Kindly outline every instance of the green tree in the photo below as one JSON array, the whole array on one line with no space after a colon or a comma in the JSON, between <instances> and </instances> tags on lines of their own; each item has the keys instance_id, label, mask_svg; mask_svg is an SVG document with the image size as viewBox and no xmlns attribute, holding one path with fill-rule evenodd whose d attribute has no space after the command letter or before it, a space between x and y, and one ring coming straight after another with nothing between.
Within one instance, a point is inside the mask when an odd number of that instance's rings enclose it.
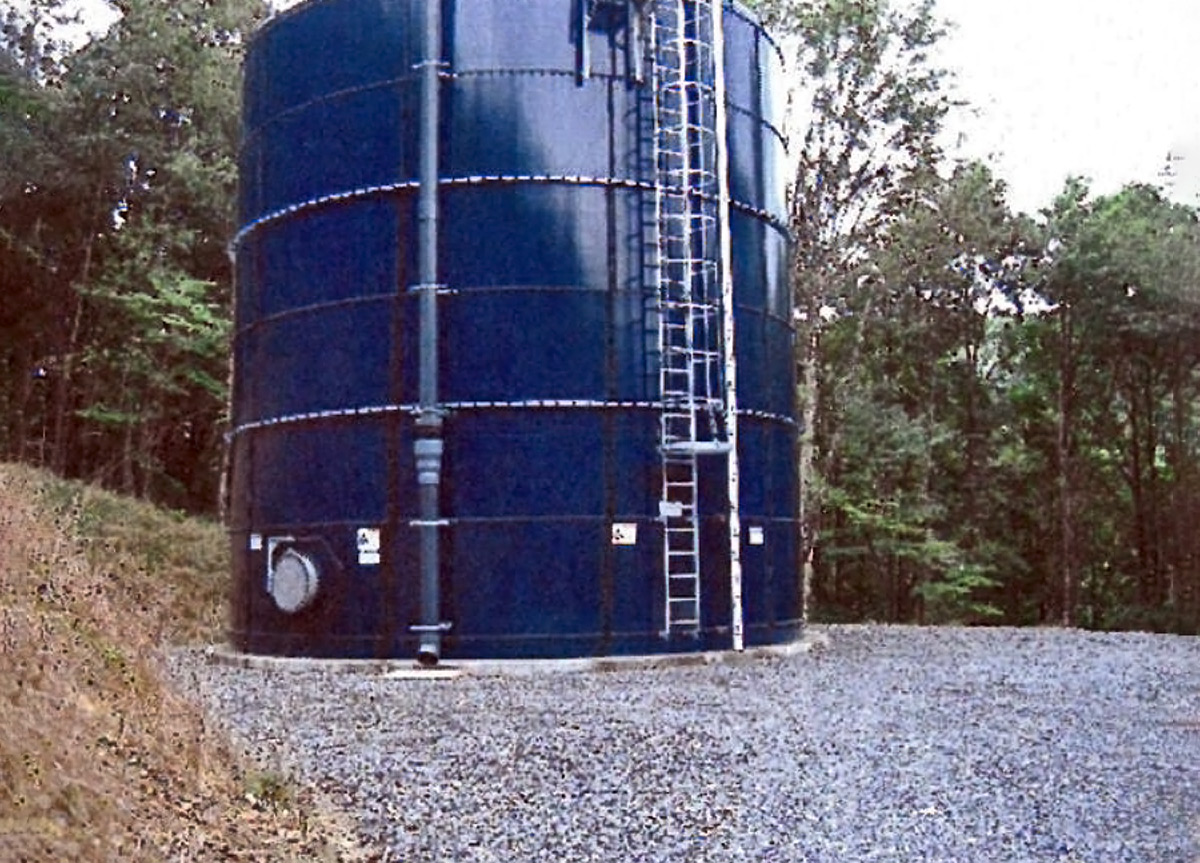
<instances>
[{"instance_id":1,"label":"green tree","mask_svg":"<svg viewBox=\"0 0 1200 863\"><path fill-rule=\"evenodd\" d=\"M1167 202L1155 188L1132 185L1114 195L1092 199L1084 183L1072 180L1047 213L1052 255L1041 290L1052 307L1037 358L1054 381L1058 502L1058 564L1063 622L1076 623L1081 602L1086 624L1111 625L1120 615L1177 615L1195 579L1195 548L1176 513L1195 511L1189 483L1179 484L1180 477L1192 477L1196 462L1195 421L1191 408L1196 386L1200 288L1200 239L1194 210Z\"/></svg>"},{"instance_id":2,"label":"green tree","mask_svg":"<svg viewBox=\"0 0 1200 863\"><path fill-rule=\"evenodd\" d=\"M1003 186L981 165L964 165L948 180L931 182L927 194L900 210L869 258L870 273L860 308L833 322L827 331L824 378L833 384L825 389L816 435L819 442L834 432L841 436L839 448L822 448L821 471L826 486L828 526L823 543L826 573L835 586L844 581L838 571L849 557L859 560L857 591L876 594L874 616L890 619L986 619L1000 614L998 587L1012 562L991 522L1001 502L996 480L1003 444L1002 404L993 396L1004 371L1009 310L1020 302L1030 256L1027 226L1010 215L1003 199ZM866 525L876 534L885 529L904 543L888 548L863 537ZM842 603L836 595L823 598L834 607Z\"/></svg>"},{"instance_id":3,"label":"green tree","mask_svg":"<svg viewBox=\"0 0 1200 863\"><path fill-rule=\"evenodd\" d=\"M799 167L790 189L791 228L796 242L793 269L794 303L801 325L797 341L797 400L804 430L798 460L802 493L802 521L810 551L805 570L806 594L812 585L812 551L820 530L821 497L816 438L823 388L838 386L821 375L832 367L822 361L824 331L833 319L848 316L856 327L873 317L869 279L862 269L870 250L878 245L898 209L914 198L934 173L941 158L936 138L952 101L943 88L945 72L930 61L930 50L945 32L930 0L911 8L881 0L762 0L757 5L767 23L797 47L791 62L806 84L793 98L793 109L803 114L806 125L799 141L792 141ZM822 444L826 451L836 451L842 440L837 426L828 431Z\"/></svg>"},{"instance_id":4,"label":"green tree","mask_svg":"<svg viewBox=\"0 0 1200 863\"><path fill-rule=\"evenodd\" d=\"M40 110L17 114L21 133L29 138L38 158L16 163L0 189L0 232L5 258L4 287L22 301L2 323L13 336L4 359L18 373L7 380L3 399L25 407L9 425L5 450L26 457L34 428L44 429L42 458L61 472L101 479L188 508L210 508L215 502L222 424L231 274L224 244L232 233L242 44L266 7L223 0L121 0L117 24L78 52L63 54L52 76L24 74ZM4 50L11 67L28 68L28 28L14 27Z\"/></svg>"}]
</instances>

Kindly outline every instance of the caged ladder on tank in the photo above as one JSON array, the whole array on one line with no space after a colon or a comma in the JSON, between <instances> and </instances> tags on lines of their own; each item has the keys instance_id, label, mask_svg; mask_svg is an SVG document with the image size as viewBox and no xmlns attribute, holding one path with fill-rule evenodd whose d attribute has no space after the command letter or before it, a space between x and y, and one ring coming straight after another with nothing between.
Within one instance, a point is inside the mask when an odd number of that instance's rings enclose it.
<instances>
[{"instance_id":1,"label":"caged ladder on tank","mask_svg":"<svg viewBox=\"0 0 1200 863\"><path fill-rule=\"evenodd\" d=\"M659 372L661 402L660 437L662 480L659 515L663 523L664 637L679 634L698 636L701 627L700 504L698 497L698 459L701 455L728 452L730 443L722 439L723 398L722 301L719 261L717 143L715 131L716 100L713 14L721 14L720 0L658 0L652 4L652 67L655 182L655 269L657 281Z\"/></svg>"}]
</instances>

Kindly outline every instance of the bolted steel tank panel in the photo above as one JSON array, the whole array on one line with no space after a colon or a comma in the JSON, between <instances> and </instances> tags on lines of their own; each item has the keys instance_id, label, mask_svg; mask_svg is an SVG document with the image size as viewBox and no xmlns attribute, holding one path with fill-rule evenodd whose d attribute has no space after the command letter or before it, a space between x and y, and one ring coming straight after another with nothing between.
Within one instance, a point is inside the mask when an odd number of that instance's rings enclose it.
<instances>
[{"instance_id":1,"label":"bolted steel tank panel","mask_svg":"<svg viewBox=\"0 0 1200 863\"><path fill-rule=\"evenodd\" d=\"M700 455L695 473L698 625L686 634L664 626L666 533L664 510L662 254L657 248L664 209L651 28L653 0L440 0L442 47L438 106L437 301L438 409L445 449L439 476L440 614L445 657L541 657L691 651L731 646L730 457ZM422 531L414 440L421 436L419 234L422 31L426 0L309 0L264 24L247 50L236 278L229 513L233 554L232 642L247 652L325 657L410 656L418 649ZM756 19L739 4L724 5L729 211L737 379L742 581L746 644L782 643L799 635L800 617L791 318L781 122L771 88L779 86L779 53ZM696 110L700 139L714 134L708 109ZM715 197L693 191L698 208L717 213ZM714 413L709 444L724 433ZM673 1L689 14L708 4Z\"/></svg>"}]
</instances>

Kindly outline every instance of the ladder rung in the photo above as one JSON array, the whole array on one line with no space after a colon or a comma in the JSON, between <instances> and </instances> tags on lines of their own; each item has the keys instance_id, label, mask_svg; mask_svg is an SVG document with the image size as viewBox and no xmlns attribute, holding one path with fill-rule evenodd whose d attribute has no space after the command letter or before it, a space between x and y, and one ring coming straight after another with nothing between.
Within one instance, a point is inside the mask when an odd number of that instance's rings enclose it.
<instances>
[{"instance_id":1,"label":"ladder rung","mask_svg":"<svg viewBox=\"0 0 1200 863\"><path fill-rule=\"evenodd\" d=\"M732 446L726 441L707 440L703 441L679 441L662 445L662 450L674 453L686 453L700 455L707 455L722 454L730 452Z\"/></svg>"}]
</instances>

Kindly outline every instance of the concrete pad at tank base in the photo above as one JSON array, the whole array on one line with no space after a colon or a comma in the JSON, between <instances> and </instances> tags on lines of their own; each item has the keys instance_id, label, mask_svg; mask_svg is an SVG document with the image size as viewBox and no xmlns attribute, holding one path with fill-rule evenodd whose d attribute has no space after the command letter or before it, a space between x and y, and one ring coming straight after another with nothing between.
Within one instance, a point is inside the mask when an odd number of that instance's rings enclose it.
<instances>
[{"instance_id":1,"label":"concrete pad at tank base","mask_svg":"<svg viewBox=\"0 0 1200 863\"><path fill-rule=\"evenodd\" d=\"M747 664L771 657L784 658L810 652L825 647L830 639L823 633L806 633L802 638L785 644L756 646L740 652L731 650L706 652L544 659L466 659L449 661L434 667L423 667L411 659L323 659L300 657L283 657L241 653L227 646L214 646L206 650L207 659L213 663L242 668L284 672L352 673L374 675L400 680L450 680L465 676L537 676L549 674L626 671L668 668Z\"/></svg>"}]
</instances>

